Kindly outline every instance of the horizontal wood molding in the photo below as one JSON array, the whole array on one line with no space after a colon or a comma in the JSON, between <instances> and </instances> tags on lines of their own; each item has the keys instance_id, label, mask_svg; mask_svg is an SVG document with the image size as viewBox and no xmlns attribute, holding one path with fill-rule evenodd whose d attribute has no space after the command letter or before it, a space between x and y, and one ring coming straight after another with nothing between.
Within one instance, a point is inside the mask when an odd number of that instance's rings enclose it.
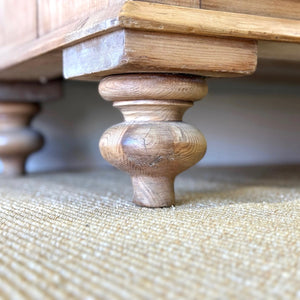
<instances>
[{"instance_id":1,"label":"horizontal wood molding","mask_svg":"<svg viewBox=\"0 0 300 300\"><path fill-rule=\"evenodd\" d=\"M154 3L164 4L176 6L182 6L187 7L200 8L201 4L201 0L146 0L147 2ZM131 1L146 1L144 0L123 0L124 2L125 3Z\"/></svg>"},{"instance_id":2,"label":"horizontal wood molding","mask_svg":"<svg viewBox=\"0 0 300 300\"><path fill-rule=\"evenodd\" d=\"M175 0L155 0L151 2L164 2L165 4L152 3L141 1L129 1L119 0L113 2L109 1L110 5L105 7L101 10L77 20L72 19L69 23L36 39L27 42L16 47L8 46L0 48L0 80L35 80L60 77L62 73L62 49L89 41L93 42L94 38L103 36L122 29L134 29L142 32L146 31L182 34L180 35L221 37L229 40L240 38L247 40L252 40L282 42L289 42L285 56L286 60L294 61L300 41L300 21L257 16L218 11L213 11L195 8L199 1L189 0L183 0L179 2ZM281 59L282 55L277 51L272 53L263 50L263 57L270 59ZM194 7L194 8L178 6L179 4ZM172 2L177 5L165 5Z\"/></svg>"},{"instance_id":3,"label":"horizontal wood molding","mask_svg":"<svg viewBox=\"0 0 300 300\"><path fill-rule=\"evenodd\" d=\"M300 1L296 0L247 0L201 0L201 8L214 10L221 11L225 11L238 13L242 13L254 15L259 15L264 16L281 18L300 19Z\"/></svg>"},{"instance_id":4,"label":"horizontal wood molding","mask_svg":"<svg viewBox=\"0 0 300 300\"><path fill-rule=\"evenodd\" d=\"M204 37L200 36L136 31L132 30L120 30L82 43L68 48L63 51L63 65L65 78L78 78L88 80L97 80L103 76L120 73L149 72L168 72L194 74L198 75L223 77L247 75L253 73L256 67L257 54L256 43L252 41L245 41L233 39L220 39L212 37Z\"/></svg>"},{"instance_id":5,"label":"horizontal wood molding","mask_svg":"<svg viewBox=\"0 0 300 300\"><path fill-rule=\"evenodd\" d=\"M300 43L300 21L265 17L241 14L188 8L184 7L172 7L172 9L165 5L146 3L148 2L129 2L124 5L119 17L121 27L142 30L168 32L212 36L217 36L264 40L273 41L296 42Z\"/></svg>"}]
</instances>

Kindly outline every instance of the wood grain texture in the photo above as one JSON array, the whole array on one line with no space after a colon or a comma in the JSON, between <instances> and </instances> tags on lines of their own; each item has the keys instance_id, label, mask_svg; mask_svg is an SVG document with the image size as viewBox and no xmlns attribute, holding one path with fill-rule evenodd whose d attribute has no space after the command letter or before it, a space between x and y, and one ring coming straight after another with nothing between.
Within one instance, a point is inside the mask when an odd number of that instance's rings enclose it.
<instances>
[{"instance_id":1,"label":"wood grain texture","mask_svg":"<svg viewBox=\"0 0 300 300\"><path fill-rule=\"evenodd\" d=\"M62 27L73 22L77 22L79 20L84 21L85 18L98 11L104 10L109 7L112 3L112 1L106 0L70 0L66 1L48 0L38 0L39 20L39 35L41 36L54 30ZM120 5L125 1L121 0L114 0L114 5Z\"/></svg>"},{"instance_id":2,"label":"wood grain texture","mask_svg":"<svg viewBox=\"0 0 300 300\"><path fill-rule=\"evenodd\" d=\"M39 61L43 64L49 60L49 64L54 70L53 74L56 74L58 68L61 75L62 71L61 66L61 61L62 57L61 52L62 48L94 37L95 36L101 35L119 28L119 22L118 17L120 10L120 5L112 5L106 9L100 10L95 13L90 15L86 18L75 21L38 38L33 40L29 43L22 44L17 47L0 47L0 70L7 69L26 62L30 60ZM56 58L56 62L52 61L53 57ZM26 67L22 68L26 71Z\"/></svg>"},{"instance_id":3,"label":"wood grain texture","mask_svg":"<svg viewBox=\"0 0 300 300\"><path fill-rule=\"evenodd\" d=\"M252 41L245 41L230 39L221 39L210 37L202 37L191 35L169 34L128 30L121 30L88 41L63 50L63 65L65 78L78 78L88 80L97 80L102 77L110 74L144 72L166 72L195 74L205 76L227 77L232 76L240 76L250 74L255 71L257 57L256 48L256 43Z\"/></svg>"},{"instance_id":4,"label":"wood grain texture","mask_svg":"<svg viewBox=\"0 0 300 300\"><path fill-rule=\"evenodd\" d=\"M148 2L129 2L124 5L119 18L122 27L134 29L164 32L169 32L187 34L194 34L208 36L214 36L235 37L249 39L254 39L272 41L300 42L300 21L296 20L281 19L224 12L194 9L182 7L172 7L172 9L165 5L146 3Z\"/></svg>"},{"instance_id":5,"label":"wood grain texture","mask_svg":"<svg viewBox=\"0 0 300 300\"><path fill-rule=\"evenodd\" d=\"M178 33L186 35L223 37L227 39L236 38L250 39L266 41L282 41L295 42L285 47L285 61L290 57L293 62L295 58L295 54L298 50L297 43L299 43L299 21L264 17L218 11L212 11L183 7L136 1L130 1L125 4L118 2L111 2L109 6L83 17L72 21L32 41L21 44L17 47L4 46L0 48L0 80L42 80L60 77L62 73L62 49L67 48L85 41L125 28L132 28L142 31L156 31ZM272 53L268 52L268 57L277 59L282 56L277 50ZM196 5L197 3L182 1L180 5ZM174 4L179 5L175 0ZM216 47L213 42L212 47ZM111 60L108 56L107 61Z\"/></svg>"},{"instance_id":6,"label":"wood grain texture","mask_svg":"<svg viewBox=\"0 0 300 300\"><path fill-rule=\"evenodd\" d=\"M182 122L183 113L192 106L194 101L199 100L207 94L207 87L204 80L200 77L157 74L137 74L135 75L123 75L109 76L100 82L99 89L100 94L104 99L114 102L114 106L118 108L124 115L124 122L113 126L104 133L99 144L101 153L105 159L118 168L129 173L131 177L134 191L133 202L141 206L152 207L161 207L175 205L174 180L176 176L196 163L203 157L206 151L206 141L202 134L194 127Z\"/></svg>"},{"instance_id":7,"label":"wood grain texture","mask_svg":"<svg viewBox=\"0 0 300 300\"><path fill-rule=\"evenodd\" d=\"M232 12L249 14L281 18L300 19L300 1L296 0L250 0L252 1L246 0L201 0L201 8L205 9L218 10Z\"/></svg>"},{"instance_id":8,"label":"wood grain texture","mask_svg":"<svg viewBox=\"0 0 300 300\"><path fill-rule=\"evenodd\" d=\"M153 3L157 3L170 5L177 6L182 6L189 7L200 8L200 4L201 0L146 0L148 2ZM140 1L145 2L145 0L134 0L135 1ZM131 0L127 1L125 0L124 3L128 2Z\"/></svg>"},{"instance_id":9,"label":"wood grain texture","mask_svg":"<svg viewBox=\"0 0 300 300\"><path fill-rule=\"evenodd\" d=\"M14 47L21 44L32 40L37 37L37 13L36 0L0 0L0 47L7 46Z\"/></svg>"},{"instance_id":10,"label":"wood grain texture","mask_svg":"<svg viewBox=\"0 0 300 300\"><path fill-rule=\"evenodd\" d=\"M39 107L37 104L29 103L23 103L19 102L15 103L7 102L0 102L0 152L1 170L0 174L3 176L17 176L23 174L25 171L25 162L27 157L32 153L40 149L43 144L43 138L39 133L29 127L30 122L33 116L39 112Z\"/></svg>"},{"instance_id":11,"label":"wood grain texture","mask_svg":"<svg viewBox=\"0 0 300 300\"><path fill-rule=\"evenodd\" d=\"M62 27L65 25L81 20L82 22L92 14L98 12L102 10L107 10L111 7L116 6L122 7L121 6L128 1L124 0L116 0L112 1L108 0L70 0L66 1L48 0L38 0L39 26L39 34L40 36ZM148 0L148 2L191 7L199 8L200 6L199 0Z\"/></svg>"}]
</instances>

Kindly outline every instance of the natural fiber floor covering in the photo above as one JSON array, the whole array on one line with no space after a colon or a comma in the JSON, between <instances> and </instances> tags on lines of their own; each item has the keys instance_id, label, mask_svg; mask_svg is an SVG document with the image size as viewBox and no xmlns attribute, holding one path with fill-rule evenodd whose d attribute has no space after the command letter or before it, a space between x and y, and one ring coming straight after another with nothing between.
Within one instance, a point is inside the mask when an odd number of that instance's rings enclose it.
<instances>
[{"instance_id":1,"label":"natural fiber floor covering","mask_svg":"<svg viewBox=\"0 0 300 300\"><path fill-rule=\"evenodd\" d=\"M193 169L180 176L176 181L177 207L158 209L139 208L131 203L131 188L128 176L116 170L43 174L38 174L16 179L0 179L0 299L223 299L300 299L300 167L268 168L255 168Z\"/></svg>"}]
</instances>

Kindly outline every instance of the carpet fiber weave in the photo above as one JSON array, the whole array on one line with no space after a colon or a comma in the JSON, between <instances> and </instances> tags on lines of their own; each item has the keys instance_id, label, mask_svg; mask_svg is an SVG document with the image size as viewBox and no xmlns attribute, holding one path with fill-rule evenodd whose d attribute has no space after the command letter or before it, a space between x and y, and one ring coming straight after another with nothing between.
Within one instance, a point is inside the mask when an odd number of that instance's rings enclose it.
<instances>
[{"instance_id":1,"label":"carpet fiber weave","mask_svg":"<svg viewBox=\"0 0 300 300\"><path fill-rule=\"evenodd\" d=\"M131 203L131 186L127 175L115 170L42 174L38 174L16 179L0 179L0 299L222 299L300 299L300 167L277 168L256 168L192 169L176 180L177 207L158 209L140 208Z\"/></svg>"}]
</instances>

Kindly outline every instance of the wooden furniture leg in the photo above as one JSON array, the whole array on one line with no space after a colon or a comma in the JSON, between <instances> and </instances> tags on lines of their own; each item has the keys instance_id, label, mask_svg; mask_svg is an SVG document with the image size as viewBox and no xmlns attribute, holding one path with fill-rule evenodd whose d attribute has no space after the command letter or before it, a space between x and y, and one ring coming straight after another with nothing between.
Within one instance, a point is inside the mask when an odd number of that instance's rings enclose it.
<instances>
[{"instance_id":1,"label":"wooden furniture leg","mask_svg":"<svg viewBox=\"0 0 300 300\"><path fill-rule=\"evenodd\" d=\"M255 71L257 60L257 46L255 41L198 36L191 34L175 34L167 32L154 32L146 30L121 29L101 35L63 49L63 66L65 78L98 81L102 79L99 89L101 96L105 99L112 102L123 114L126 121L111 128L105 132L100 142L100 149L103 157L115 166L129 173L132 179L134 191L134 202L140 206L155 207L170 206L174 204L174 189L173 185L176 175L187 169L202 158L206 149L206 143L204 138L198 130L182 121L182 117L186 109L192 106L193 102L202 98L208 92L203 76L224 77L249 75Z\"/></svg>"},{"instance_id":2,"label":"wooden furniture leg","mask_svg":"<svg viewBox=\"0 0 300 300\"><path fill-rule=\"evenodd\" d=\"M27 157L32 153L40 149L43 144L43 138L39 133L29 127L31 119L39 112L39 105L34 103L20 103L0 102L0 157L2 164L2 174L8 176L14 176L22 174L25 172L25 162Z\"/></svg>"},{"instance_id":3,"label":"wooden furniture leg","mask_svg":"<svg viewBox=\"0 0 300 300\"><path fill-rule=\"evenodd\" d=\"M30 127L30 123L32 119L40 110L40 104L37 102L42 102L48 100L55 99L61 96L61 88L59 82L54 82L44 85L37 83L0 83L0 160L1 164L0 173L4 176L17 176L25 173L25 163L28 156L42 147L43 143L43 139L42 135Z\"/></svg>"},{"instance_id":4,"label":"wooden furniture leg","mask_svg":"<svg viewBox=\"0 0 300 300\"><path fill-rule=\"evenodd\" d=\"M138 74L136 75L118 75L106 77L99 85L99 92L103 98L109 101L113 101L113 105L121 111L124 117L125 121L110 128L103 135L100 141L100 150L103 157L113 165L131 175L134 192L133 202L141 206L154 207L171 206L175 204L174 187L174 180L176 176L196 163L203 157L206 151L206 140L199 130L181 121L185 111L192 106L194 101L199 100L207 94L207 86L204 80L198 76L158 74Z\"/></svg>"}]
</instances>

